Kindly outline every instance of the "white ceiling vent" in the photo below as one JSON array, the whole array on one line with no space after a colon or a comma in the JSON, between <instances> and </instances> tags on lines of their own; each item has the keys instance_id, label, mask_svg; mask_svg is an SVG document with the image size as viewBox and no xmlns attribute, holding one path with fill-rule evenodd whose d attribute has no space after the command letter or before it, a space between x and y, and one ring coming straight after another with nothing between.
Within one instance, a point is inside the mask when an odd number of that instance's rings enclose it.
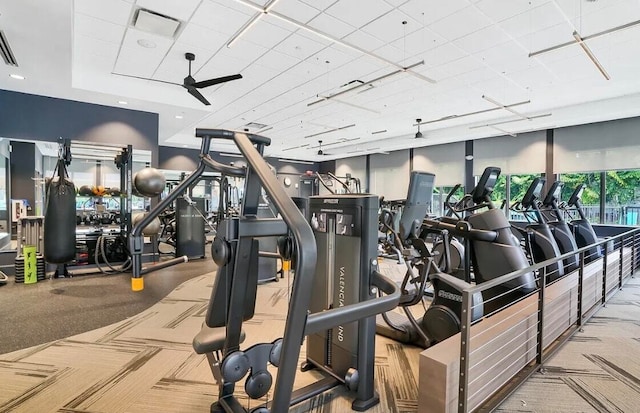
<instances>
[{"instance_id":1,"label":"white ceiling vent","mask_svg":"<svg viewBox=\"0 0 640 413\"><path fill-rule=\"evenodd\" d=\"M134 14L132 25L136 29L161 36L166 37L173 38L179 29L181 22L177 19L167 16L148 10L140 8Z\"/></svg>"},{"instance_id":2,"label":"white ceiling vent","mask_svg":"<svg viewBox=\"0 0 640 413\"><path fill-rule=\"evenodd\" d=\"M18 65L14 55L11 49L4 33L1 29L0 31L0 54L7 65L13 66L17 67Z\"/></svg>"}]
</instances>

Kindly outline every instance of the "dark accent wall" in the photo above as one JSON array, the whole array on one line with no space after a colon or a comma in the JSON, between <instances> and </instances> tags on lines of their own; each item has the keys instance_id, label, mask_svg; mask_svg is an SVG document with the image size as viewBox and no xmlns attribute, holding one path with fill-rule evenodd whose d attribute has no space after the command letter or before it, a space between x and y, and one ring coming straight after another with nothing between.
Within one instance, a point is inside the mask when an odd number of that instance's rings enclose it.
<instances>
[{"instance_id":1,"label":"dark accent wall","mask_svg":"<svg viewBox=\"0 0 640 413\"><path fill-rule=\"evenodd\" d=\"M330 173L335 173L336 167L336 161L334 160L329 160L331 161L326 161L320 162L319 166L318 167L318 172L323 173L332 172Z\"/></svg>"},{"instance_id":2,"label":"dark accent wall","mask_svg":"<svg viewBox=\"0 0 640 413\"><path fill-rule=\"evenodd\" d=\"M12 148L10 164L11 176L11 199L26 199L31 207L31 211L28 211L28 215L33 215L33 210L35 207L35 181L33 180L35 168L35 144L26 142L12 142Z\"/></svg>"},{"instance_id":3,"label":"dark accent wall","mask_svg":"<svg viewBox=\"0 0 640 413\"><path fill-rule=\"evenodd\" d=\"M130 144L136 149L150 150L152 154L152 166L156 166L158 161L158 114L42 96L9 91L0 90L0 136L7 138L56 142L59 137L90 142L116 144Z\"/></svg>"}]
</instances>

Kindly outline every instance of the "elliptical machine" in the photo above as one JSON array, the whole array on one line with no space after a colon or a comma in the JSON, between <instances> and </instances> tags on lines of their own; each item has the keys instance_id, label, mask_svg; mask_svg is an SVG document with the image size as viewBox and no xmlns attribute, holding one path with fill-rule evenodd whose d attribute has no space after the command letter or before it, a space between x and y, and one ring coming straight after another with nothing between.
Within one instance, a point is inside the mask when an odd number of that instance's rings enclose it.
<instances>
[{"instance_id":1,"label":"elliptical machine","mask_svg":"<svg viewBox=\"0 0 640 413\"><path fill-rule=\"evenodd\" d=\"M524 230L514 227L524 236L526 249L530 254L533 262L538 263L561 256L561 252L549 226L543 216L538 206L538 202L541 196L542 189L546 180L540 177L536 177L532 182L520 203L521 209L529 223ZM565 273L564 265L560 262L555 262L546 266L545 268L547 283L562 277ZM529 213L533 213L534 219L530 221Z\"/></svg>"},{"instance_id":2,"label":"elliptical machine","mask_svg":"<svg viewBox=\"0 0 640 413\"><path fill-rule=\"evenodd\" d=\"M561 197L562 188L564 184L560 181L554 181L548 191L542 202L543 207L550 211L553 218L547 221L561 254L565 254L570 252L577 251L578 247L575 238L558 205L558 202ZM566 273L573 271L579 267L579 255L570 256L564 260L564 267Z\"/></svg>"},{"instance_id":3,"label":"elliptical machine","mask_svg":"<svg viewBox=\"0 0 640 413\"><path fill-rule=\"evenodd\" d=\"M592 245L598 241L598 239L590 222L587 218L582 208L581 199L582 194L587 185L584 184L579 184L575 189L567 202L568 207L573 207L578 212L580 219L573 219L570 224L577 246L580 248ZM585 255L585 263L591 262L603 256L601 245L598 245L588 249Z\"/></svg>"},{"instance_id":4,"label":"elliptical machine","mask_svg":"<svg viewBox=\"0 0 640 413\"><path fill-rule=\"evenodd\" d=\"M398 237L404 246L413 246L420 256L419 265L410 265L411 261L407 260L407 272L402 284L404 296L400 301L407 320L402 320L395 314L387 313L386 326L378 322L377 332L398 341L427 347L444 340L460 331L462 304L462 293L470 284L464 280L438 270L423 238L417 235L422 231L438 231L446 237L450 234L463 237L468 240L470 258L473 264L476 283L488 281L514 271L526 268L529 264L518 242L513 239L508 221L501 210L495 209L489 197L500 173L499 168L492 167L485 170L470 198L475 205L467 207L464 212L471 212L487 208L487 210L473 214L456 222L445 221L427 218L420 222L420 217L426 214L424 196L415 193L420 187L427 188L431 179L431 186L434 175L412 171L406 206L403 212L401 230ZM472 297L472 321L499 310L536 289L534 274L529 272L516 279L487 290L483 295L479 293ZM408 307L422 300L422 286L427 279L431 282L434 293L433 301L420 319L412 316ZM418 285L410 295L404 289L410 283ZM427 182L420 185L419 181Z\"/></svg>"}]
</instances>

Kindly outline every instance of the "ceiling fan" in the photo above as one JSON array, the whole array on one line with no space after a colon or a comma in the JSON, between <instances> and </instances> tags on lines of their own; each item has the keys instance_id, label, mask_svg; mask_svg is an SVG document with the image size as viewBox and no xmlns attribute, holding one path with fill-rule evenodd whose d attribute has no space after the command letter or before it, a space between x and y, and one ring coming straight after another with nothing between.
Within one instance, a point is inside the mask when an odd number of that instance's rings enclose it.
<instances>
[{"instance_id":1,"label":"ceiling fan","mask_svg":"<svg viewBox=\"0 0 640 413\"><path fill-rule=\"evenodd\" d=\"M322 150L322 140L318 140L319 146L318 144L318 148L317 155L322 156L326 156L331 155L326 153Z\"/></svg>"},{"instance_id":2,"label":"ceiling fan","mask_svg":"<svg viewBox=\"0 0 640 413\"><path fill-rule=\"evenodd\" d=\"M423 135L420 130L420 125L422 121L422 119L418 118L416 120L418 129L416 135L415 133L415 138L418 139L423 138Z\"/></svg>"},{"instance_id":3,"label":"ceiling fan","mask_svg":"<svg viewBox=\"0 0 640 413\"><path fill-rule=\"evenodd\" d=\"M117 73L112 73L117 75L134 78L157 82L181 86L185 88L193 96L205 105L210 105L210 102L196 89L200 89L234 80L241 79L243 75L239 74L226 76L200 81L196 81L191 74L191 62L195 60L195 54L187 52L184 56L189 63L189 69L188 76L185 77L182 84L155 79L123 74Z\"/></svg>"}]
</instances>

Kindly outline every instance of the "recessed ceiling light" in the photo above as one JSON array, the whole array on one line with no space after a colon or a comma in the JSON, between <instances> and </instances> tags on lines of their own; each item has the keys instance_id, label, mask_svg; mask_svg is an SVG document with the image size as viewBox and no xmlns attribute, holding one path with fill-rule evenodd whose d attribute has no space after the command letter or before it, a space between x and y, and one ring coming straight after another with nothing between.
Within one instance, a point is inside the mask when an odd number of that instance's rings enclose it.
<instances>
[{"instance_id":1,"label":"recessed ceiling light","mask_svg":"<svg viewBox=\"0 0 640 413\"><path fill-rule=\"evenodd\" d=\"M24 76L16 74L10 74L10 77L14 79L20 80L24 80L25 78Z\"/></svg>"},{"instance_id":2,"label":"recessed ceiling light","mask_svg":"<svg viewBox=\"0 0 640 413\"><path fill-rule=\"evenodd\" d=\"M137 41L138 45L145 48L155 48L157 47L156 43L150 40L146 39L140 39L138 40Z\"/></svg>"},{"instance_id":3,"label":"recessed ceiling light","mask_svg":"<svg viewBox=\"0 0 640 413\"><path fill-rule=\"evenodd\" d=\"M128 102L123 100L119 100L118 103L122 105L127 105L128 103Z\"/></svg>"},{"instance_id":4,"label":"recessed ceiling light","mask_svg":"<svg viewBox=\"0 0 640 413\"><path fill-rule=\"evenodd\" d=\"M183 115L175 115L175 118L178 119L183 119Z\"/></svg>"}]
</instances>

